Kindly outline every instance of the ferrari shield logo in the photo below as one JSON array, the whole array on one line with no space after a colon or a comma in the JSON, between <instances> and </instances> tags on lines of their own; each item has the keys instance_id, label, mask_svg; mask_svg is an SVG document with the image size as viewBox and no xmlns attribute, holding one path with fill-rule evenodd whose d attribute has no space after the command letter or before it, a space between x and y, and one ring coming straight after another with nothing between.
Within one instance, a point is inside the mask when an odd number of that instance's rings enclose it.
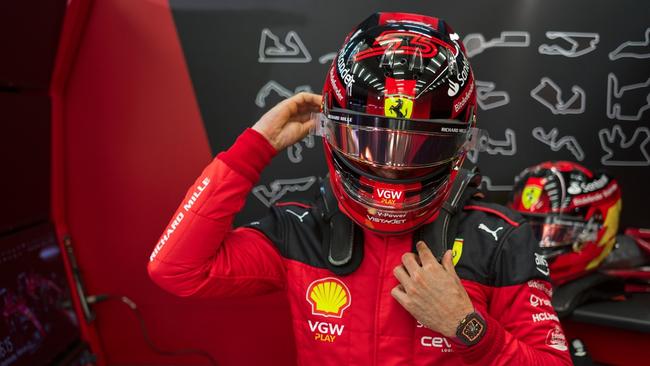
<instances>
[{"instance_id":1,"label":"ferrari shield logo","mask_svg":"<svg viewBox=\"0 0 650 366\"><path fill-rule=\"evenodd\" d=\"M385 97L385 116L389 117L400 118L410 118L412 111L413 105L413 101L407 98L396 96L392 97Z\"/></svg>"},{"instance_id":2,"label":"ferrari shield logo","mask_svg":"<svg viewBox=\"0 0 650 366\"><path fill-rule=\"evenodd\" d=\"M462 254L463 244L463 239L456 238L453 244L452 251L452 261L454 266L456 266Z\"/></svg>"},{"instance_id":3,"label":"ferrari shield logo","mask_svg":"<svg viewBox=\"0 0 650 366\"><path fill-rule=\"evenodd\" d=\"M525 209L530 209L534 205L539 202L540 197L542 192L542 187L535 185L528 185L523 189L521 199L522 204Z\"/></svg>"}]
</instances>

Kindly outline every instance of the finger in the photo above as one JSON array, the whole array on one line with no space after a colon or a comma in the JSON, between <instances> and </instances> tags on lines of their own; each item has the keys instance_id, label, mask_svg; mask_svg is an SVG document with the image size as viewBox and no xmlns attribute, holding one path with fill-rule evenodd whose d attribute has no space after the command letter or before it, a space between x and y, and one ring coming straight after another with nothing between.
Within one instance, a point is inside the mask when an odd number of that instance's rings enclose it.
<instances>
[{"instance_id":1,"label":"finger","mask_svg":"<svg viewBox=\"0 0 650 366\"><path fill-rule=\"evenodd\" d=\"M301 123L305 123L313 120L315 123L315 119L310 112L304 112L306 113L301 113L296 115L291 118L291 121L299 122Z\"/></svg>"},{"instance_id":2,"label":"finger","mask_svg":"<svg viewBox=\"0 0 650 366\"><path fill-rule=\"evenodd\" d=\"M298 109L299 113L304 113L308 112L311 113L315 113L320 112L321 108L320 104L305 103L302 103L298 104Z\"/></svg>"},{"instance_id":3,"label":"finger","mask_svg":"<svg viewBox=\"0 0 650 366\"><path fill-rule=\"evenodd\" d=\"M287 99L289 101L294 105L296 109L293 113L300 111L319 111L320 109L322 98L320 95L311 93L301 92Z\"/></svg>"},{"instance_id":4,"label":"finger","mask_svg":"<svg viewBox=\"0 0 650 366\"><path fill-rule=\"evenodd\" d=\"M320 102L322 99L320 95L302 92L281 101L268 112L274 113L279 117L278 120L283 122L282 125L286 124L288 121L293 119L297 114L316 112L320 111Z\"/></svg>"},{"instance_id":5,"label":"finger","mask_svg":"<svg viewBox=\"0 0 650 366\"><path fill-rule=\"evenodd\" d=\"M429 265L435 267L439 266L437 260L429 248L424 241L419 241L416 245L417 250L421 261L423 265Z\"/></svg>"},{"instance_id":6,"label":"finger","mask_svg":"<svg viewBox=\"0 0 650 366\"><path fill-rule=\"evenodd\" d=\"M411 253L405 253L402 257L402 262L404 266L408 272L409 276L413 275L417 270L422 267L417 263L417 262L415 254Z\"/></svg>"},{"instance_id":7,"label":"finger","mask_svg":"<svg viewBox=\"0 0 650 366\"><path fill-rule=\"evenodd\" d=\"M394 275L400 283L403 287L404 286L412 280L404 267L400 265L400 266L395 267L393 271Z\"/></svg>"},{"instance_id":8,"label":"finger","mask_svg":"<svg viewBox=\"0 0 650 366\"><path fill-rule=\"evenodd\" d=\"M301 103L309 105L313 107L314 106L320 108L322 101L322 96L318 94L305 92L300 92L302 93L297 94L297 96L302 98Z\"/></svg>"},{"instance_id":9,"label":"finger","mask_svg":"<svg viewBox=\"0 0 650 366\"><path fill-rule=\"evenodd\" d=\"M398 286L396 286L391 290L391 294L393 298L394 298L405 308L407 308L406 304L408 304L408 296L402 287Z\"/></svg>"},{"instance_id":10,"label":"finger","mask_svg":"<svg viewBox=\"0 0 650 366\"><path fill-rule=\"evenodd\" d=\"M447 250L444 254L442 260L442 265L445 270L449 273L456 277L457 277L455 270L455 268L453 262L453 257L452 252L451 250Z\"/></svg>"}]
</instances>

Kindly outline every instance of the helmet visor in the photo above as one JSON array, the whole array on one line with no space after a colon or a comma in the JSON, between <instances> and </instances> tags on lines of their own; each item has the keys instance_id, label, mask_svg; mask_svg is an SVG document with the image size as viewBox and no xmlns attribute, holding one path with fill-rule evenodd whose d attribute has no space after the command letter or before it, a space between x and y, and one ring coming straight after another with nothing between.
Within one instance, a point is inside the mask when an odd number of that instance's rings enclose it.
<instances>
[{"instance_id":1,"label":"helmet visor","mask_svg":"<svg viewBox=\"0 0 650 366\"><path fill-rule=\"evenodd\" d=\"M418 168L435 166L449 162L458 156L471 137L469 123L455 120L408 120L371 115L347 111L331 110L323 114L324 135L329 144L338 152L351 159L376 166L398 168Z\"/></svg>"},{"instance_id":2,"label":"helmet visor","mask_svg":"<svg viewBox=\"0 0 650 366\"><path fill-rule=\"evenodd\" d=\"M586 222L582 219L569 216L559 216L551 215L547 216L539 215L527 215L534 234L542 248L554 248L572 245L574 246L597 240L597 236L600 229L601 225L592 220Z\"/></svg>"}]
</instances>

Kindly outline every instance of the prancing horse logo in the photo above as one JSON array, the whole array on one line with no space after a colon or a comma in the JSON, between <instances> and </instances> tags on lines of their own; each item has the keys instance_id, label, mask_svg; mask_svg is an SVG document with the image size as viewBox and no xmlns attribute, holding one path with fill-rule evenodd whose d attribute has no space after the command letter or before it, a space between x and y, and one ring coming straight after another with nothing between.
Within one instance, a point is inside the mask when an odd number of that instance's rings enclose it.
<instances>
[{"instance_id":1,"label":"prancing horse logo","mask_svg":"<svg viewBox=\"0 0 650 366\"><path fill-rule=\"evenodd\" d=\"M407 98L399 96L386 97L384 107L384 112L385 116L389 117L402 118L410 118L413 106L413 101Z\"/></svg>"},{"instance_id":2,"label":"prancing horse logo","mask_svg":"<svg viewBox=\"0 0 650 366\"><path fill-rule=\"evenodd\" d=\"M395 104L394 104L390 107L390 111L394 113L398 118L404 118L405 116L406 115L402 112L403 104L403 100L401 99L397 99Z\"/></svg>"}]
</instances>

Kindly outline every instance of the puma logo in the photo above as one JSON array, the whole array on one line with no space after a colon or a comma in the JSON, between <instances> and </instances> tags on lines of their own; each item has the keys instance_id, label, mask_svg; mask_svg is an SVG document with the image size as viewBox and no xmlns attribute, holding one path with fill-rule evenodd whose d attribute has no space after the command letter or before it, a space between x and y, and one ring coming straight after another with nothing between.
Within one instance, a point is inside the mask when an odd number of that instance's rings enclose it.
<instances>
[{"instance_id":1,"label":"puma logo","mask_svg":"<svg viewBox=\"0 0 650 366\"><path fill-rule=\"evenodd\" d=\"M495 241L498 241L497 231L498 233L498 231L503 229L503 227L498 227L498 228L494 230L490 230L485 224L481 223L478 227L478 229L484 230L486 232L490 234L494 237Z\"/></svg>"},{"instance_id":2,"label":"puma logo","mask_svg":"<svg viewBox=\"0 0 650 366\"><path fill-rule=\"evenodd\" d=\"M289 209L284 210L288 213L290 213L297 217L300 221L302 223L304 222L303 219L309 212L307 211L300 215Z\"/></svg>"}]
</instances>

